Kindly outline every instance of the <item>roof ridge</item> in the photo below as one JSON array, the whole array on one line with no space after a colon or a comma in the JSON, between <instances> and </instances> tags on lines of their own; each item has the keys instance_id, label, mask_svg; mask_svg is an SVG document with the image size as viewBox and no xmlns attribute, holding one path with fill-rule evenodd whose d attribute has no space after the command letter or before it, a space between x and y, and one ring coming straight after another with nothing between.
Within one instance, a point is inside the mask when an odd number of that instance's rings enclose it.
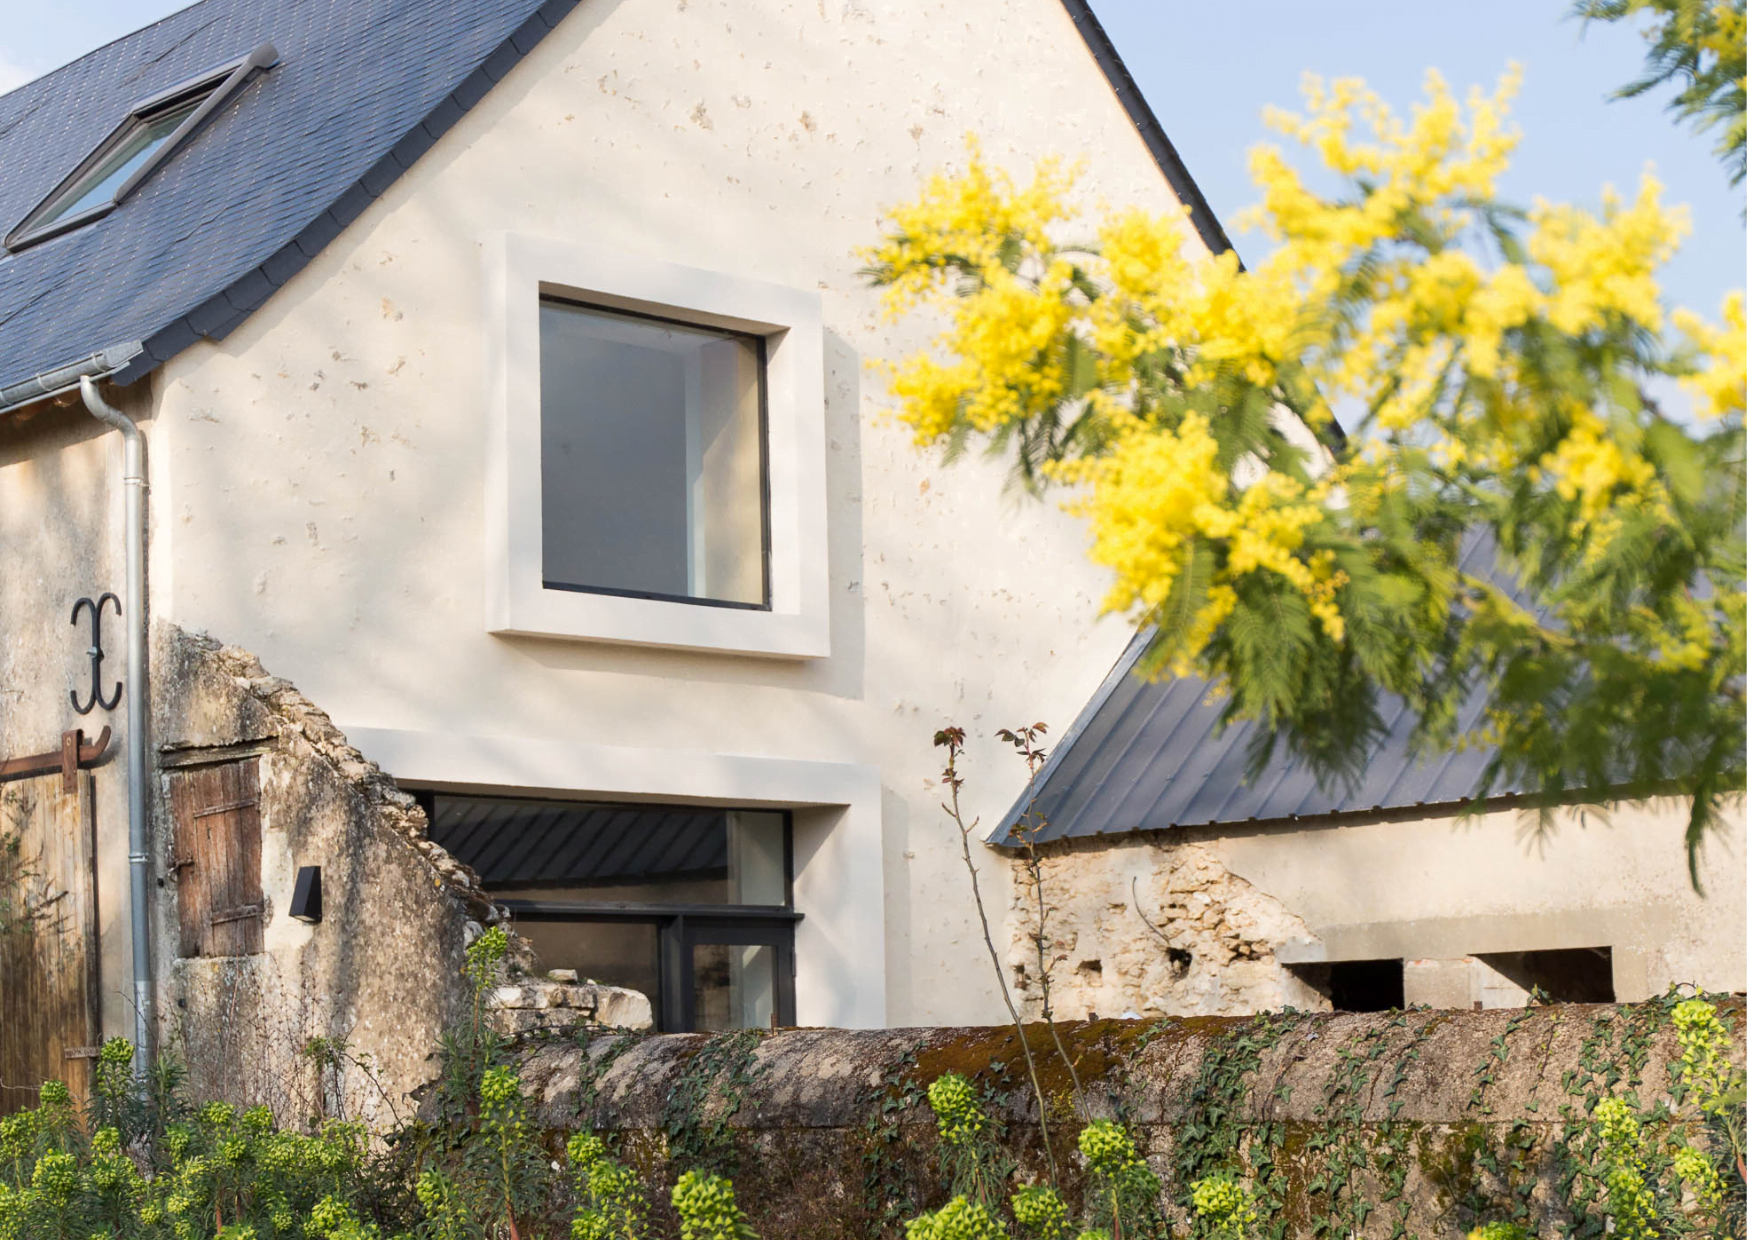
<instances>
[{"instance_id":1,"label":"roof ridge","mask_svg":"<svg viewBox=\"0 0 1748 1240\"><path fill-rule=\"evenodd\" d=\"M1213 254L1236 250L1213 210L1184 163L1087 0L1061 0L1064 7L1165 178L1189 214L1192 226Z\"/></svg>"}]
</instances>

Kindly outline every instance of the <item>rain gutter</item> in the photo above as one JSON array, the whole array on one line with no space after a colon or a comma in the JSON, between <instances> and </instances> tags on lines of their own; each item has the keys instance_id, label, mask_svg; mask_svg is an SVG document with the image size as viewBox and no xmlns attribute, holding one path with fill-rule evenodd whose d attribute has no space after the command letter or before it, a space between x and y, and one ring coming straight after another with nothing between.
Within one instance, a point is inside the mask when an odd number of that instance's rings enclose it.
<instances>
[{"instance_id":1,"label":"rain gutter","mask_svg":"<svg viewBox=\"0 0 1748 1240\"><path fill-rule=\"evenodd\" d=\"M136 341L109 347L79 360L54 368L22 381L0 387L0 418L25 406L79 389L84 378L103 379L119 371L145 350L143 342Z\"/></svg>"}]
</instances>

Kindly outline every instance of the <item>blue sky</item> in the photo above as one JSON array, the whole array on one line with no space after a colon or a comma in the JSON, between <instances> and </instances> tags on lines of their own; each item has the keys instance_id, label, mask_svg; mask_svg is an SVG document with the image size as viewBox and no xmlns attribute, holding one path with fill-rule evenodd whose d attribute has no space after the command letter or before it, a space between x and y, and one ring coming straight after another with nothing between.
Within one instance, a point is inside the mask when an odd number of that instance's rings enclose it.
<instances>
[{"instance_id":1,"label":"blue sky","mask_svg":"<svg viewBox=\"0 0 1748 1240\"><path fill-rule=\"evenodd\" d=\"M1714 318L1725 292L1743 287L1748 255L1740 189L1732 190L1705 137L1676 126L1664 109L1669 91L1611 103L1608 93L1638 75L1645 44L1631 28L1579 24L1567 18L1570 0L1467 0L1461 5L1393 0L1232 0L1221 6L1173 0L1092 0L1092 5L1213 209L1230 228L1237 211L1255 200L1245 152L1258 141L1274 140L1260 120L1265 105L1298 106L1301 74L1361 77L1401 113L1421 97L1424 72L1437 67L1461 97L1473 83L1490 90L1512 61L1522 66L1523 81L1512 115L1524 135L1500 191L1503 198L1526 205L1536 196L1598 207L1606 183L1630 197L1650 164L1665 187L1665 202L1690 206L1693 230L1665 274L1666 296ZM1257 255L1262 238L1233 233L1240 255Z\"/></svg>"},{"instance_id":2,"label":"blue sky","mask_svg":"<svg viewBox=\"0 0 1748 1240\"><path fill-rule=\"evenodd\" d=\"M1221 5L1170 0L1093 0L1094 7L1216 213L1227 223L1253 198L1244 152L1267 135L1260 118L1265 104L1296 105L1301 73L1362 77L1401 111L1419 97L1424 70L1437 66L1460 93L1473 83L1490 87L1512 60L1524 67L1524 82L1514 113L1525 135L1502 192L1517 202L1539 196L1596 205L1606 182L1630 195L1646 165L1654 165L1669 201L1689 204L1694 230L1666 275L1669 298L1712 315L1726 290L1743 287L1748 257L1739 191L1732 191L1706 140L1674 126L1662 108L1668 94L1610 103L1606 94L1637 73L1644 45L1633 30L1582 26L1566 18L1569 0L1466 0L1461 6L1422 0L1231 0ZM0 37L0 90L5 90L181 7L176 0L64 0L60 3L15 4ZM1262 240L1236 233L1240 254L1257 255Z\"/></svg>"}]
</instances>

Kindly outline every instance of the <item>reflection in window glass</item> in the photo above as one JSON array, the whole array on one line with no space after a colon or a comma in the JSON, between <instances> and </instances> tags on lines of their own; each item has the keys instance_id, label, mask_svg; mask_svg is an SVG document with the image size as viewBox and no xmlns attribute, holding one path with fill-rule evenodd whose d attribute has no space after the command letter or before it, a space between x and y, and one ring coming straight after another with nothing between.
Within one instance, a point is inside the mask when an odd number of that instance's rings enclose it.
<instances>
[{"instance_id":1,"label":"reflection in window glass","mask_svg":"<svg viewBox=\"0 0 1748 1240\"><path fill-rule=\"evenodd\" d=\"M717 1031L741 1028L771 1028L775 1011L776 983L776 949L768 945L695 944L693 948L693 984L694 1028L698 1031Z\"/></svg>"},{"instance_id":2,"label":"reflection in window glass","mask_svg":"<svg viewBox=\"0 0 1748 1240\"><path fill-rule=\"evenodd\" d=\"M787 905L786 817L780 812L655 805L618 805L433 794L430 838L477 872L483 884L499 897L626 903Z\"/></svg>"},{"instance_id":3,"label":"reflection in window glass","mask_svg":"<svg viewBox=\"0 0 1748 1240\"><path fill-rule=\"evenodd\" d=\"M518 919L514 928L530 940L542 968L574 968L580 978L639 991L650 999L656 1029L664 1028L661 998L658 925L654 922L586 921L545 921Z\"/></svg>"},{"instance_id":4,"label":"reflection in window glass","mask_svg":"<svg viewBox=\"0 0 1748 1240\"><path fill-rule=\"evenodd\" d=\"M781 813L735 811L728 815L729 870L730 902L743 905L787 905L788 899L785 819Z\"/></svg>"},{"instance_id":5,"label":"reflection in window glass","mask_svg":"<svg viewBox=\"0 0 1748 1240\"><path fill-rule=\"evenodd\" d=\"M763 344L757 337L631 316L543 298L541 305L541 468L544 583L546 587L644 595L762 607L767 601L762 404Z\"/></svg>"}]
</instances>

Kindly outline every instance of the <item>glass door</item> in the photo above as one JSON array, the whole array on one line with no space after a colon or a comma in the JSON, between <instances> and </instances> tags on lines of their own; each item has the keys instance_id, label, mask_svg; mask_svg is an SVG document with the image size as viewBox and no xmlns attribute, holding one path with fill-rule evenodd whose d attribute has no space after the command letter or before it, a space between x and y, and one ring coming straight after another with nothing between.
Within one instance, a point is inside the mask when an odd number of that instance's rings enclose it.
<instances>
[{"instance_id":1,"label":"glass door","mask_svg":"<svg viewBox=\"0 0 1748 1240\"><path fill-rule=\"evenodd\" d=\"M678 920L670 932L678 967L671 971L677 984L670 997L681 1026L698 1032L794 1025L794 979L793 924L789 922L760 923L749 920L720 921L687 916Z\"/></svg>"}]
</instances>

